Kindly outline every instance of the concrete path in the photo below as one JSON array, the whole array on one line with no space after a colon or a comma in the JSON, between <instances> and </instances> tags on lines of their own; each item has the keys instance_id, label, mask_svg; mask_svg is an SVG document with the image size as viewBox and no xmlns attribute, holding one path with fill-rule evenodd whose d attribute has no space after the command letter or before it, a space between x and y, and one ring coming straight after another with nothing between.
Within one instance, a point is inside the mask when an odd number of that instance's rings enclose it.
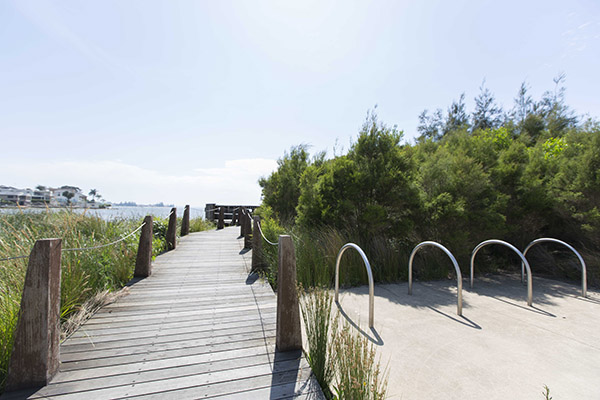
<instances>
[{"instance_id":1,"label":"concrete path","mask_svg":"<svg viewBox=\"0 0 600 400\"><path fill-rule=\"evenodd\" d=\"M98 312L71 337L61 344L61 368L49 385L33 392L7 393L2 399L115 399L119 398L174 399L180 400L202 398L257 399L322 398L322 394L301 352L275 352L276 297L268 284L261 283L255 275L249 275L250 253L243 249L243 239L238 239L239 228L232 227L217 231L202 232L183 237L176 249L156 258L151 276L132 285L129 294Z\"/></svg>"},{"instance_id":2,"label":"concrete path","mask_svg":"<svg viewBox=\"0 0 600 400\"><path fill-rule=\"evenodd\" d=\"M360 327L376 346L384 366L388 366L390 372L388 393L391 399L498 400L514 399L543 400L544 384L549 387L554 400L600 399L600 293L589 291L589 298L580 297L580 287L546 279L533 278L533 308L526 305L526 286L520 284L520 276L493 276L489 277L476 277L474 288L469 290L467 280L464 281L463 317L456 316L456 281L414 283L412 296L407 295L407 284L375 285L375 330L368 329L368 287L363 287L342 291L340 297L341 310L346 320Z\"/></svg>"}]
</instances>

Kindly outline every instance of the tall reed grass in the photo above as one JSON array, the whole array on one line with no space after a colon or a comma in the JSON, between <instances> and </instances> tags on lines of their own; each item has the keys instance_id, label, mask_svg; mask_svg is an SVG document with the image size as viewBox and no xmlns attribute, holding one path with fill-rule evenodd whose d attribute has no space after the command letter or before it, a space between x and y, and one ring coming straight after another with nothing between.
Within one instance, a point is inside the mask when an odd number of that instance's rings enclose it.
<instances>
[{"instance_id":1,"label":"tall reed grass","mask_svg":"<svg viewBox=\"0 0 600 400\"><path fill-rule=\"evenodd\" d=\"M300 303L307 341L306 358L312 370L326 397L330 399L334 397L330 389L335 375L335 367L334 358L332 352L335 338L334 334L337 330L338 318L331 319L332 300L332 296L327 290L319 289L312 289L305 292L300 290L301 296Z\"/></svg>"},{"instance_id":2,"label":"tall reed grass","mask_svg":"<svg viewBox=\"0 0 600 400\"><path fill-rule=\"evenodd\" d=\"M361 333L352 329L348 323L344 323L342 329L339 329L339 316L332 316L333 295L325 289L316 288L301 292L301 307L307 341L306 357L316 378L320 385L326 398L331 399L375 400L385 398L387 386L387 374L382 371L379 362L375 360L376 350Z\"/></svg>"},{"instance_id":3,"label":"tall reed grass","mask_svg":"<svg viewBox=\"0 0 600 400\"><path fill-rule=\"evenodd\" d=\"M262 229L268 240L276 242L279 234L289 234L293 237L297 261L297 280L304 288L319 287L332 287L335 277L335 263L339 252L344 244L352 242L360 246L365 252L371 265L375 282L396 282L400 280L407 280L407 264L412 244L398 242L384 237L361 238L358 232L327 227L311 230L303 229L297 225L286 227L280 226L267 212L262 221ZM427 251L421 251L415 261L415 278L424 280L448 278L454 269L445 255ZM346 251L343 256L340 267L340 285L345 286L356 286L368 283L367 273L361 257L354 251ZM262 248L262 255L267 266L266 271L266 279L275 287L277 280L277 246L268 245L265 241Z\"/></svg>"},{"instance_id":4,"label":"tall reed grass","mask_svg":"<svg viewBox=\"0 0 600 400\"><path fill-rule=\"evenodd\" d=\"M351 329L350 325L345 323L334 343L336 378L334 389L337 399L346 399L376 400L385 399L387 387L387 374L381 370L380 364L375 358L376 354L374 346L369 343L368 339L359 333Z\"/></svg>"}]
</instances>

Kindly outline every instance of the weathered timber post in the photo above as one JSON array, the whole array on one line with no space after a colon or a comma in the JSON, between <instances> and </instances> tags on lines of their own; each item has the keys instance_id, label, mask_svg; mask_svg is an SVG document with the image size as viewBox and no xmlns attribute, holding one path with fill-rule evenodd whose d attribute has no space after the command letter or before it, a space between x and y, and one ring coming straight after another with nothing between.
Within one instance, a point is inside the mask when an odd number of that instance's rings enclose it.
<instances>
[{"instance_id":1,"label":"weathered timber post","mask_svg":"<svg viewBox=\"0 0 600 400\"><path fill-rule=\"evenodd\" d=\"M237 224L237 214L238 210L236 209L234 209L232 213L232 220L230 226L236 226Z\"/></svg>"},{"instance_id":2,"label":"weathered timber post","mask_svg":"<svg viewBox=\"0 0 600 400\"><path fill-rule=\"evenodd\" d=\"M249 213L247 212L244 222L245 223L244 236L244 248L251 249L252 247L252 233L253 235L252 227L252 223L251 218Z\"/></svg>"},{"instance_id":3,"label":"weathered timber post","mask_svg":"<svg viewBox=\"0 0 600 400\"><path fill-rule=\"evenodd\" d=\"M134 273L134 277L147 277L151 275L152 250L153 228L153 217L150 215L144 218L144 225L141 230L137 255Z\"/></svg>"},{"instance_id":4,"label":"weathered timber post","mask_svg":"<svg viewBox=\"0 0 600 400\"><path fill-rule=\"evenodd\" d=\"M172 208L170 214L166 236L167 244L167 251L172 250L176 248L176 227L177 221L176 208Z\"/></svg>"},{"instance_id":5,"label":"weathered timber post","mask_svg":"<svg viewBox=\"0 0 600 400\"><path fill-rule=\"evenodd\" d=\"M283 351L298 350L302 348L302 337L300 321L300 315L296 279L296 262L293 242L291 236L287 235L280 235L278 249L278 273L277 296L276 337L276 350Z\"/></svg>"},{"instance_id":6,"label":"weathered timber post","mask_svg":"<svg viewBox=\"0 0 600 400\"><path fill-rule=\"evenodd\" d=\"M239 218L240 226L240 236L245 237L246 223L245 225L246 212L245 208L241 207L240 210Z\"/></svg>"},{"instance_id":7,"label":"weathered timber post","mask_svg":"<svg viewBox=\"0 0 600 400\"><path fill-rule=\"evenodd\" d=\"M237 210L237 213L236 226L241 226L241 225L242 213L241 215L242 208L240 205Z\"/></svg>"},{"instance_id":8,"label":"weathered timber post","mask_svg":"<svg viewBox=\"0 0 600 400\"><path fill-rule=\"evenodd\" d=\"M218 220L217 229L224 229L224 219L225 209L222 205L220 208L219 206L219 213Z\"/></svg>"},{"instance_id":9,"label":"weathered timber post","mask_svg":"<svg viewBox=\"0 0 600 400\"><path fill-rule=\"evenodd\" d=\"M58 369L59 365L61 261L61 239L42 239L36 241L30 255L20 307L20 312L14 338L13 349L9 363L6 390L10 391L29 387L46 386Z\"/></svg>"},{"instance_id":10,"label":"weathered timber post","mask_svg":"<svg viewBox=\"0 0 600 400\"><path fill-rule=\"evenodd\" d=\"M186 205L184 209L183 217L182 220L181 231L180 236L185 236L189 234L190 230L190 206Z\"/></svg>"},{"instance_id":11,"label":"weathered timber post","mask_svg":"<svg viewBox=\"0 0 600 400\"><path fill-rule=\"evenodd\" d=\"M259 231L260 217L254 215L253 220L252 252L252 270L256 270L260 269L264 267L262 260L262 238Z\"/></svg>"}]
</instances>

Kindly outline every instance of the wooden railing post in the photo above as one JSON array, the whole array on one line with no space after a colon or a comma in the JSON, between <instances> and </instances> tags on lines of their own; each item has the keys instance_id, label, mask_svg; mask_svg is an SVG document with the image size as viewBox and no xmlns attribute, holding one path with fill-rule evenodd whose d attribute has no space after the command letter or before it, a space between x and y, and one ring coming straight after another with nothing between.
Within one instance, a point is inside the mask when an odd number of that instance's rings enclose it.
<instances>
[{"instance_id":1,"label":"wooden railing post","mask_svg":"<svg viewBox=\"0 0 600 400\"><path fill-rule=\"evenodd\" d=\"M241 207L240 210L239 218L240 226L240 236L245 237L246 226L245 221L246 216L246 212L245 208Z\"/></svg>"},{"instance_id":2,"label":"wooden railing post","mask_svg":"<svg viewBox=\"0 0 600 400\"><path fill-rule=\"evenodd\" d=\"M134 273L134 277L147 277L151 275L152 250L153 230L153 216L149 215L144 218L144 225L141 230L137 255Z\"/></svg>"},{"instance_id":3,"label":"wooden railing post","mask_svg":"<svg viewBox=\"0 0 600 400\"><path fill-rule=\"evenodd\" d=\"M257 270L263 268L264 266L262 259L262 238L260 234L258 225L261 219L259 216L253 216L253 225L252 248L252 270Z\"/></svg>"},{"instance_id":4,"label":"wooden railing post","mask_svg":"<svg viewBox=\"0 0 600 400\"><path fill-rule=\"evenodd\" d=\"M296 262L293 242L291 236L287 235L280 235L278 249L278 269L277 300L276 333L276 350L283 351L298 350L302 348L302 338L298 297L296 279Z\"/></svg>"},{"instance_id":5,"label":"wooden railing post","mask_svg":"<svg viewBox=\"0 0 600 400\"><path fill-rule=\"evenodd\" d=\"M190 230L190 206L186 205L184 209L184 210L181 227L181 231L180 236L185 236L189 234Z\"/></svg>"},{"instance_id":6,"label":"wooden railing post","mask_svg":"<svg viewBox=\"0 0 600 400\"><path fill-rule=\"evenodd\" d=\"M236 226L237 224L237 216L238 210L236 209L234 209L232 213L232 220L230 226Z\"/></svg>"},{"instance_id":7,"label":"wooden railing post","mask_svg":"<svg viewBox=\"0 0 600 400\"><path fill-rule=\"evenodd\" d=\"M246 215L244 221L245 226L244 233L244 248L251 249L252 247L252 222L249 213L246 213Z\"/></svg>"},{"instance_id":8,"label":"wooden railing post","mask_svg":"<svg viewBox=\"0 0 600 400\"><path fill-rule=\"evenodd\" d=\"M224 229L224 220L225 208L223 207L219 207L219 212L217 229Z\"/></svg>"},{"instance_id":9,"label":"wooden railing post","mask_svg":"<svg viewBox=\"0 0 600 400\"><path fill-rule=\"evenodd\" d=\"M177 224L176 208L172 208L171 213L169 219L167 232L166 236L167 244L167 251L172 250L176 248L176 222Z\"/></svg>"},{"instance_id":10,"label":"wooden railing post","mask_svg":"<svg viewBox=\"0 0 600 400\"><path fill-rule=\"evenodd\" d=\"M237 215L236 222L236 226L241 226L241 221L242 215L241 210L242 212L242 208L240 205L237 210L237 212L236 217Z\"/></svg>"},{"instance_id":11,"label":"wooden railing post","mask_svg":"<svg viewBox=\"0 0 600 400\"><path fill-rule=\"evenodd\" d=\"M10 359L6 384L6 390L10 391L23 388L47 385L58 369L59 364L61 260L61 239L44 239L36 241L30 255L20 307L20 313L14 336L13 350Z\"/></svg>"}]
</instances>

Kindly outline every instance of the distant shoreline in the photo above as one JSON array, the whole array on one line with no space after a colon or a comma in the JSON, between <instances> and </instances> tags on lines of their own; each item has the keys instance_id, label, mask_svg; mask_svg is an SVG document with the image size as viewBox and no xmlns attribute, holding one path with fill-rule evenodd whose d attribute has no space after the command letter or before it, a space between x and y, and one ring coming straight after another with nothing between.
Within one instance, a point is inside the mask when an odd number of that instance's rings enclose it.
<instances>
[{"instance_id":1,"label":"distant shoreline","mask_svg":"<svg viewBox=\"0 0 600 400\"><path fill-rule=\"evenodd\" d=\"M22 206L4 205L0 205L0 209L12 209L16 210L25 209L105 209L112 208L112 205L107 205L103 207L95 207L79 206L73 205L69 206L43 205L32 205Z\"/></svg>"}]
</instances>

